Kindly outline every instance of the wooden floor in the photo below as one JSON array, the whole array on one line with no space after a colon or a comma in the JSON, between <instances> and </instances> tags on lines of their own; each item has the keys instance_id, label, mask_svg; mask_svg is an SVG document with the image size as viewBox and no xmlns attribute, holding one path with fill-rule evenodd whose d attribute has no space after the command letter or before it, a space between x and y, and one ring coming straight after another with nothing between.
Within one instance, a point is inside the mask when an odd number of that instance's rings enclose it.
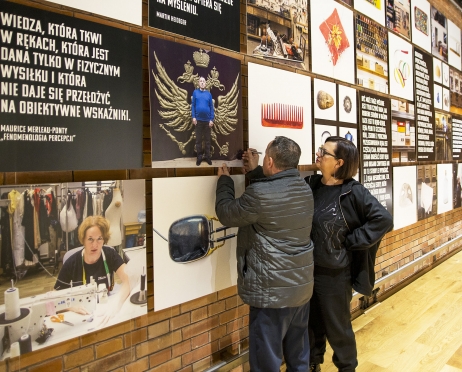
<instances>
[{"instance_id":1,"label":"wooden floor","mask_svg":"<svg viewBox=\"0 0 462 372\"><path fill-rule=\"evenodd\" d=\"M409 285L353 321L357 344L359 365L356 372L378 372L382 371L413 372L431 371L436 372L462 372L462 251L455 255ZM333 372L337 370L331 361L332 352L329 348L321 372Z\"/></svg>"}]
</instances>

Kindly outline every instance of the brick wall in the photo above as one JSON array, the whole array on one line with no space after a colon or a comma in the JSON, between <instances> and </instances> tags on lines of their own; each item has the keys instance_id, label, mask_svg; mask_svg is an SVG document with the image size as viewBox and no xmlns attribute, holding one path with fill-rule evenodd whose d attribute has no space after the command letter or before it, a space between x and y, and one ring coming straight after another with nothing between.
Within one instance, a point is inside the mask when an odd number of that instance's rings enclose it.
<instances>
[{"instance_id":1,"label":"brick wall","mask_svg":"<svg viewBox=\"0 0 462 372\"><path fill-rule=\"evenodd\" d=\"M120 372L143 371L201 371L223 359L223 353L234 354L247 347L248 327L248 309L237 295L234 287L161 311L153 312L152 236L147 237L148 286L149 303L147 315L13 359L0 362L0 371L95 371L99 372L112 370ZM151 191L152 187L151 178L164 177L214 175L214 170L210 168L190 169L151 169L151 154L147 48L148 35L196 46L201 45L185 38L154 30L146 26L148 10L147 0L143 0L143 27L138 27L78 11L41 0L32 1L16 0L15 2L143 34L143 128L144 140L143 155L145 168L110 171L71 171L38 173L0 173L0 184L8 185L48 182L65 182L114 179L146 179L147 231L152 231ZM379 250L376 265L376 277L381 278L459 234L462 212L460 208L387 234ZM212 50L241 60L244 128L244 139L247 140L247 65L249 61L270 66L273 64L246 55L246 18L245 1L241 0L241 53L232 52L209 45ZM449 0L435 0L429 1L462 29L462 14ZM416 271L434 263L429 261L382 285L384 291L410 276ZM279 68L310 76L316 75L278 64ZM235 368L236 372L250 369L246 365ZM304 166L301 170L311 170L310 166ZM358 303L353 303L352 308L358 307ZM447 254L447 249L439 255Z\"/></svg>"}]
</instances>

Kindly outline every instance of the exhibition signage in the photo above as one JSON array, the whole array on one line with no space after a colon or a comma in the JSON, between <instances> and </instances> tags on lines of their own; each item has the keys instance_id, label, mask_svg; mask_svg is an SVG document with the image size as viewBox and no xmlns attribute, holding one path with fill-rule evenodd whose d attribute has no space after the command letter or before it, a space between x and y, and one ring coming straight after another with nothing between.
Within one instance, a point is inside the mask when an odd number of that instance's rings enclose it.
<instances>
[{"instance_id":1,"label":"exhibition signage","mask_svg":"<svg viewBox=\"0 0 462 372\"><path fill-rule=\"evenodd\" d=\"M1 47L0 74L1 78L0 141L0 171L8 172L139 168L142 164L142 41L141 35L102 25L8 2L2 2L0 6L1 16Z\"/></svg>"},{"instance_id":2,"label":"exhibition signage","mask_svg":"<svg viewBox=\"0 0 462 372\"><path fill-rule=\"evenodd\" d=\"M369 93L364 92L360 92L360 133L361 137L360 146L361 160L360 158L361 168L362 182L367 189L375 196L390 213L392 213L392 190L391 167L391 159L390 108L390 100L386 98Z\"/></svg>"},{"instance_id":3,"label":"exhibition signage","mask_svg":"<svg viewBox=\"0 0 462 372\"><path fill-rule=\"evenodd\" d=\"M148 4L149 8L149 26L192 38L226 48L239 52L240 48L240 2L235 0L150 0Z\"/></svg>"},{"instance_id":4,"label":"exhibition signage","mask_svg":"<svg viewBox=\"0 0 462 372\"><path fill-rule=\"evenodd\" d=\"M415 106L416 110L417 148L417 160L424 160L435 161L435 155L434 150L435 138L433 99L433 80L432 76L433 66L433 57L414 47L415 79Z\"/></svg>"}]
</instances>

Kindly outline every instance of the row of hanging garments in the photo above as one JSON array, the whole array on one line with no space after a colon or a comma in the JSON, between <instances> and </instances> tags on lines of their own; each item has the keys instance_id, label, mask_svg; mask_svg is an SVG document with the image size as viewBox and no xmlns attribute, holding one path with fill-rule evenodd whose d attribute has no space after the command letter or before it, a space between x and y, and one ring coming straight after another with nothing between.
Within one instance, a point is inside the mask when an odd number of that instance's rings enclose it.
<instances>
[{"instance_id":1,"label":"row of hanging garments","mask_svg":"<svg viewBox=\"0 0 462 372\"><path fill-rule=\"evenodd\" d=\"M60 223L63 233L70 233L66 236L63 236L63 242L65 242L67 249L69 249L80 246L82 244L78 241L77 232L77 228L86 217L98 215L104 216L106 210L112 201L113 195L112 189L107 189L96 192L92 192L87 188L79 188L75 190L69 190L63 193L62 201L61 202L62 208L60 212Z\"/></svg>"},{"instance_id":2,"label":"row of hanging garments","mask_svg":"<svg viewBox=\"0 0 462 372\"><path fill-rule=\"evenodd\" d=\"M1 199L7 201L1 209L0 223L1 227L1 266L5 272L10 272L16 267L23 266L34 266L39 260L39 249L42 244L56 242L57 210L57 206L55 194L52 187L46 189L38 188L25 190L21 192L15 189L1 194Z\"/></svg>"}]
</instances>

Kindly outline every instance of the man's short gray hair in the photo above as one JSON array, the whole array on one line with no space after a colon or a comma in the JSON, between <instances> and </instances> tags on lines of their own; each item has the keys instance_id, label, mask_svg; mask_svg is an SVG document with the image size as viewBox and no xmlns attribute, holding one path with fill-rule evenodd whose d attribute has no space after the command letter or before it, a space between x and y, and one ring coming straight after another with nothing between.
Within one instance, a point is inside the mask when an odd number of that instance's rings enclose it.
<instances>
[{"instance_id":1,"label":"man's short gray hair","mask_svg":"<svg viewBox=\"0 0 462 372\"><path fill-rule=\"evenodd\" d=\"M301 154L301 150L299 145L294 141L286 137L282 136L276 136L274 140L270 144L268 148L268 154L273 160L275 167L281 170L284 170L293 168L297 168Z\"/></svg>"}]
</instances>

